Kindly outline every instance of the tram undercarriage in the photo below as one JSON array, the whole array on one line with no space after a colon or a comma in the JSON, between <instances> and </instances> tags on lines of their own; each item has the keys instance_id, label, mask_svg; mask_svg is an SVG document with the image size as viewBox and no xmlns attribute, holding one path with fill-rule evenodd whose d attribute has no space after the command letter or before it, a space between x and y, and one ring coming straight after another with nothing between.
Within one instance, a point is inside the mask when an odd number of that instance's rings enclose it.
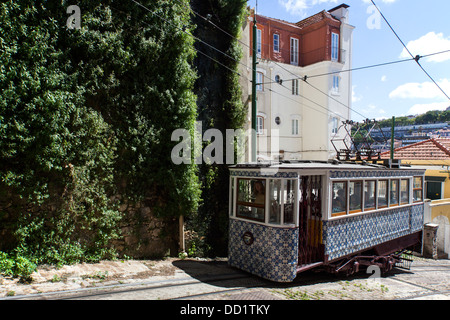
<instances>
[{"instance_id":1,"label":"tram undercarriage","mask_svg":"<svg viewBox=\"0 0 450 320\"><path fill-rule=\"evenodd\" d=\"M343 274L348 276L357 273L362 269L373 266L377 269L372 269L374 273L378 272L383 273L391 271L395 267L409 270L411 265L413 252L421 252L421 243L422 231L417 233L399 238L386 243L381 244L369 250L355 254L350 255L332 262L317 262L306 265L302 265L297 269L298 273L317 268L329 273L336 274Z\"/></svg>"}]
</instances>

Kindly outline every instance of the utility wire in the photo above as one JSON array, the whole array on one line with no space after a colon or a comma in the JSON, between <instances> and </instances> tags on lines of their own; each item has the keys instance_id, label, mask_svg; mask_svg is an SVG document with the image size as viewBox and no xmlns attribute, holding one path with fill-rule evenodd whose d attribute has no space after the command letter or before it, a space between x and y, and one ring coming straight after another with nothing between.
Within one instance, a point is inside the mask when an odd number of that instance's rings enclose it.
<instances>
[{"instance_id":1,"label":"utility wire","mask_svg":"<svg viewBox=\"0 0 450 320\"><path fill-rule=\"evenodd\" d=\"M298 80L302 80L306 78L307 79L324 76L337 74L362 70L378 67L379 67L411 61L416 59L414 58L410 58L406 59L400 60L395 61L377 64L362 67L358 67L350 69L320 74L314 75L306 75L302 77L298 77L284 80L285 81ZM450 50L444 50L446 51L442 51L425 55L420 56L420 58L423 58L441 54L448 53L450 52ZM268 84L272 82L266 82L263 84ZM276 83L276 81L273 82L274 83Z\"/></svg>"},{"instance_id":2,"label":"utility wire","mask_svg":"<svg viewBox=\"0 0 450 320\"><path fill-rule=\"evenodd\" d=\"M179 30L183 32L211 48L224 55L247 68L252 70L254 69L235 59L224 52L207 43L183 29L178 27L175 27ZM244 77L251 82L254 82L238 72L221 63L217 60L198 50L196 51L224 67L240 76ZM171 24L171 22L152 11L148 8L135 0L130 0L137 5L156 16L168 23ZM365 116L354 110L325 93L307 82L306 79L301 79L310 85L317 90L351 110L365 118ZM342 115L336 113L323 106L304 96L299 94L303 98L311 102L330 113L338 115L341 119ZM244 43L232 35L221 29L217 27L218 29L227 34L231 37L238 40L240 43ZM295 74L278 63L274 62L276 64L281 68L289 72L295 76ZM293 99L270 89L268 90L282 96L288 99L293 100ZM263 74L263 77L269 79L271 83L275 82L270 78ZM204 19L207 19L202 16L194 12L190 7L190 10ZM290 89L282 85L286 89L290 91ZM259 85L264 83L258 83ZM181 4L181 2L177 1ZM206 20L210 21L209 19Z\"/></svg>"},{"instance_id":3,"label":"utility wire","mask_svg":"<svg viewBox=\"0 0 450 320\"><path fill-rule=\"evenodd\" d=\"M393 28L381 11L375 3L374 0L371 0L371 1L389 27L394 34L409 54L416 62L418 65L423 71L431 80L446 97L450 100L450 98L447 94L438 84L425 69L420 63L419 61L421 57L419 55L415 56L414 56L401 39L397 33Z\"/></svg>"},{"instance_id":4,"label":"utility wire","mask_svg":"<svg viewBox=\"0 0 450 320\"><path fill-rule=\"evenodd\" d=\"M222 54L232 60L248 68L248 66L247 66L233 57L217 48L207 43L201 39L195 36L182 28L175 26L178 30L190 36L194 39L202 43L208 47ZM211 57L205 53L201 51L196 49L197 52L207 57L218 64L232 72L240 76L247 78L247 80L251 80L245 76L235 70L232 69L224 64L220 62L216 59ZM137 5L156 16L162 20L168 23L173 25L173 22L167 20L151 10L137 1L133 0L130 0L133 2Z\"/></svg>"}]
</instances>

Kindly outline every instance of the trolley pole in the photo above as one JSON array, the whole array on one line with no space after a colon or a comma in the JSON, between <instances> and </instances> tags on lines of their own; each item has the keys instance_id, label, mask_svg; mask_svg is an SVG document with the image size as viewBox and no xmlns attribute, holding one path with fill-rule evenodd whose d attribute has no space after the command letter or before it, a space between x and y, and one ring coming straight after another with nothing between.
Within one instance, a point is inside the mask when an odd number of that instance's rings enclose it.
<instances>
[{"instance_id":1,"label":"trolley pole","mask_svg":"<svg viewBox=\"0 0 450 320\"><path fill-rule=\"evenodd\" d=\"M390 159L393 160L394 160L394 140L395 122L395 116L393 116L392 119L391 136L391 146Z\"/></svg>"},{"instance_id":2,"label":"trolley pole","mask_svg":"<svg viewBox=\"0 0 450 320\"><path fill-rule=\"evenodd\" d=\"M252 65L252 122L251 138L252 154L251 161L256 163L257 159L257 137L256 133L257 127L257 89L256 91L257 85L257 73L256 69L257 63L257 28L256 13L256 9L254 13L253 36L253 52L252 56L253 60Z\"/></svg>"}]
</instances>

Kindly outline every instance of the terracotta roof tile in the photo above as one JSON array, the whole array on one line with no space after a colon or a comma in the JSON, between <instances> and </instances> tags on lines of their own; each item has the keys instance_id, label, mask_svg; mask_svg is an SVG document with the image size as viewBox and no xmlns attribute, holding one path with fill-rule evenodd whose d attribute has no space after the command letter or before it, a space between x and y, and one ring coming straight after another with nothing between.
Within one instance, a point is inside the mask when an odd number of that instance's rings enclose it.
<instances>
[{"instance_id":1,"label":"terracotta roof tile","mask_svg":"<svg viewBox=\"0 0 450 320\"><path fill-rule=\"evenodd\" d=\"M316 14L298 22L295 24L299 27L304 28L311 25L319 22L323 20L328 19L334 20L339 22L339 20L335 19L330 13L324 10Z\"/></svg>"},{"instance_id":2,"label":"terracotta roof tile","mask_svg":"<svg viewBox=\"0 0 450 320\"><path fill-rule=\"evenodd\" d=\"M450 139L430 139L417 143L407 146L401 148L395 149L394 154L395 159L410 160L450 160ZM390 151L381 154L381 158L386 159L390 158Z\"/></svg>"}]
</instances>

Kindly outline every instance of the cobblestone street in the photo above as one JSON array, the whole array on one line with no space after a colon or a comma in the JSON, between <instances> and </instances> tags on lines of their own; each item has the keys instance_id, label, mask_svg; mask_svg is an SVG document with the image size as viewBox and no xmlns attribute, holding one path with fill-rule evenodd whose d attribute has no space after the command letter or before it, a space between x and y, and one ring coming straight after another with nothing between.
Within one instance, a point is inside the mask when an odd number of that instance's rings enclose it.
<instances>
[{"instance_id":1,"label":"cobblestone street","mask_svg":"<svg viewBox=\"0 0 450 320\"><path fill-rule=\"evenodd\" d=\"M433 260L416 257L410 270L395 269L379 278L362 272L350 277L340 277L321 272L307 272L300 274L293 283L281 284L267 281L232 268L227 265L226 259L207 260L203 259L170 259L154 261L107 261L97 264L84 264L64 267L59 269L49 267L41 267L33 276L34 281L28 284L20 284L17 279L0 278L0 299L77 299L100 300L114 299L127 300L162 300L171 299L194 300L393 300L397 299L444 300L450 299L450 260Z\"/></svg>"}]
</instances>

